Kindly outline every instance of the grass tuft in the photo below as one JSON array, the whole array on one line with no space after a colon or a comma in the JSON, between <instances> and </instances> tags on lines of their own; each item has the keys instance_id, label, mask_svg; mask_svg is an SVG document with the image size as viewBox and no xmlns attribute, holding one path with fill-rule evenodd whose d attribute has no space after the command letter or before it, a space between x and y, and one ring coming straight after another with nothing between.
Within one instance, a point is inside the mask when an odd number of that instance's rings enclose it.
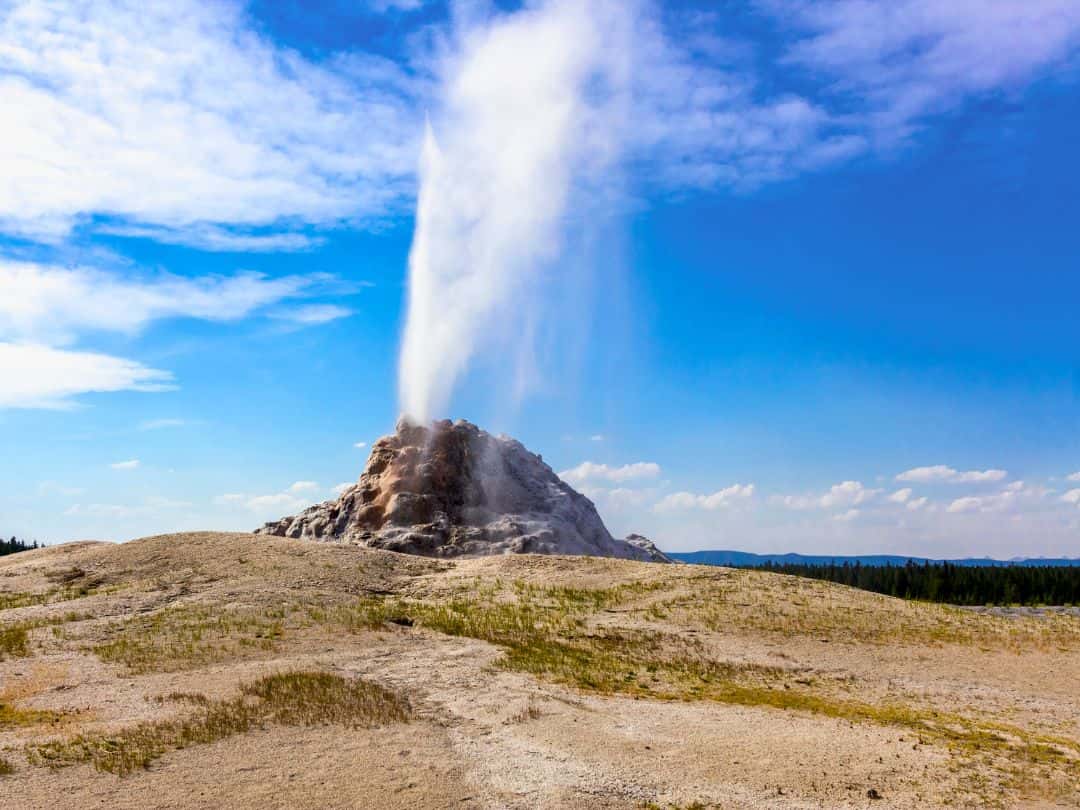
<instances>
[{"instance_id":1,"label":"grass tuft","mask_svg":"<svg viewBox=\"0 0 1080 810\"><path fill-rule=\"evenodd\" d=\"M11 775L15 773L15 769L11 762L4 757L0 757L0 777L3 777Z\"/></svg>"},{"instance_id":2,"label":"grass tuft","mask_svg":"<svg viewBox=\"0 0 1080 810\"><path fill-rule=\"evenodd\" d=\"M0 661L7 657L26 657L31 654L28 635L28 625L24 623L0 626Z\"/></svg>"}]
</instances>

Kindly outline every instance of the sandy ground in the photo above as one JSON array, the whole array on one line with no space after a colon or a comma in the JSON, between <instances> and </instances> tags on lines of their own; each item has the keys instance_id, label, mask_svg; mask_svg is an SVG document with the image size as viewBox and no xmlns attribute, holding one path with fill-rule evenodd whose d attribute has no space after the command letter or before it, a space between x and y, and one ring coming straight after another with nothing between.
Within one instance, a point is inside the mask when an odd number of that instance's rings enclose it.
<instances>
[{"instance_id":1,"label":"sandy ground","mask_svg":"<svg viewBox=\"0 0 1080 810\"><path fill-rule=\"evenodd\" d=\"M15 770L0 779L0 808L625 808L668 807L775 808L1080 807L1080 787L1072 759L1080 732L1080 620L1058 616L1046 634L1040 616L1006 617L963 613L963 634L926 639L916 623L927 616L896 600L771 574L574 558L502 557L448 563L342 546L242 535L198 534L151 538L126 544L72 544L0 558L0 595L43 594L81 582L88 595L0 610L0 629L31 622L29 654L0 659L0 705L59 713L49 721L0 722L0 754ZM1039 765L927 739L901 724L829 716L828 712L698 699L666 700L585 690L499 666L504 650L483 641L396 624L347 634L317 621L287 628L271 645L230 648L212 660L174 660L136 671L93 651L125 622L181 606L215 612L266 610L288 603L347 605L361 597L397 595L434 604L496 581L608 589L621 583L648 583L648 600L678 604L662 615L634 602L589 618L598 627L647 628L695 638L715 661L776 667L827 697L954 713L1057 740L1065 754L1045 776ZM409 698L412 721L367 729L274 726L164 754L143 769L122 777L81 764L54 770L28 761L27 746L82 734L106 734L187 711L182 704L154 699L181 691L224 699L261 674L312 669L372 681ZM724 622L692 619L717 597L701 585L728 588ZM1003 622L1030 622L1019 642Z\"/></svg>"}]
</instances>

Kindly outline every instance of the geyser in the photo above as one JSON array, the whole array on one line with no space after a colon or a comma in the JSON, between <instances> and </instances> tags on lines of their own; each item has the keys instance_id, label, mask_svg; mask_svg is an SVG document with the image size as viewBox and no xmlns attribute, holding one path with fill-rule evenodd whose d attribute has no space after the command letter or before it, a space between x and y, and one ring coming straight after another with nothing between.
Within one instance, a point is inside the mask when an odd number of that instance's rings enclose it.
<instances>
[{"instance_id":1,"label":"geyser","mask_svg":"<svg viewBox=\"0 0 1080 810\"><path fill-rule=\"evenodd\" d=\"M267 524L258 532L295 538L341 542L427 556L446 557L523 553L605 556L650 561L669 561L650 541L636 535L623 540L612 538L591 502L559 478L543 460L509 437L491 435L466 421L437 421L430 427L418 427L402 419L395 433L376 441L361 479L335 500L313 506L301 514Z\"/></svg>"},{"instance_id":2,"label":"geyser","mask_svg":"<svg viewBox=\"0 0 1080 810\"><path fill-rule=\"evenodd\" d=\"M478 350L497 344L499 357L528 357L529 323L562 254L568 210L580 191L612 164L616 151L620 101L625 91L628 14L626 4L551 0L461 33L459 57L444 65L440 112L427 128L421 159L416 227L409 263L408 310L399 367L399 394L402 413L422 426L445 414L454 389Z\"/></svg>"}]
</instances>

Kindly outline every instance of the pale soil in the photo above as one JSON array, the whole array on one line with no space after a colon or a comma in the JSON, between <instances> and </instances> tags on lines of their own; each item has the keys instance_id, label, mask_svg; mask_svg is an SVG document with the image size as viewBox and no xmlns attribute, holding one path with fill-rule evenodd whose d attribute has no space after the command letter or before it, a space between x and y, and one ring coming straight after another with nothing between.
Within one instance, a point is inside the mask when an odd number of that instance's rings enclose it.
<instances>
[{"instance_id":1,"label":"pale soil","mask_svg":"<svg viewBox=\"0 0 1080 810\"><path fill-rule=\"evenodd\" d=\"M124 620L176 605L263 612L291 602L329 606L351 604L360 596L394 594L435 604L500 582L607 589L625 582L661 585L589 618L589 627L661 631L699 640L709 660L778 667L795 687L826 698L945 712L1076 743L1080 736L1080 624L1076 617L1003 617L917 606L835 586L760 573L579 558L499 557L449 563L343 546L246 535L202 534L160 537L124 544L73 544L0 558L0 595L54 590L64 577L93 586L90 596L0 611L0 626L72 614L65 623L31 630L31 656L0 659L0 702L17 708L62 711L59 722L0 725L0 753L16 770L0 780L0 808L393 808L890 807L1080 807L1080 783L1067 761L1048 772L992 754L923 739L909 727L807 711L704 700L664 700L583 690L499 666L503 651L487 642L398 625L352 633L319 621L288 627L272 645L238 648L220 661L163 664L139 675L92 652ZM26 744L122 729L140 721L183 715L185 705L153 699L179 690L224 699L261 674L301 669L365 678L409 697L414 719L371 729L275 726L165 754L144 769L123 777L79 765L53 770L26 761ZM958 627L928 639L920 627L938 619Z\"/></svg>"}]
</instances>

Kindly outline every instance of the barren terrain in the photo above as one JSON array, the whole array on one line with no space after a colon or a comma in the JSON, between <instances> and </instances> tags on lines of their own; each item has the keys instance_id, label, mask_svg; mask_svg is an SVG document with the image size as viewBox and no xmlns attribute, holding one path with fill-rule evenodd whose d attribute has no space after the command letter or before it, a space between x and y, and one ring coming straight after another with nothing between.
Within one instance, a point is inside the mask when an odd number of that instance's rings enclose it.
<instances>
[{"instance_id":1,"label":"barren terrain","mask_svg":"<svg viewBox=\"0 0 1080 810\"><path fill-rule=\"evenodd\" d=\"M824 583L759 572L590 558L506 556L444 562L348 546L250 535L205 533L156 537L125 544L77 543L0 558L0 806L16 808L527 808L1080 807L1080 617L1064 612L998 615L895 600Z\"/></svg>"}]
</instances>

